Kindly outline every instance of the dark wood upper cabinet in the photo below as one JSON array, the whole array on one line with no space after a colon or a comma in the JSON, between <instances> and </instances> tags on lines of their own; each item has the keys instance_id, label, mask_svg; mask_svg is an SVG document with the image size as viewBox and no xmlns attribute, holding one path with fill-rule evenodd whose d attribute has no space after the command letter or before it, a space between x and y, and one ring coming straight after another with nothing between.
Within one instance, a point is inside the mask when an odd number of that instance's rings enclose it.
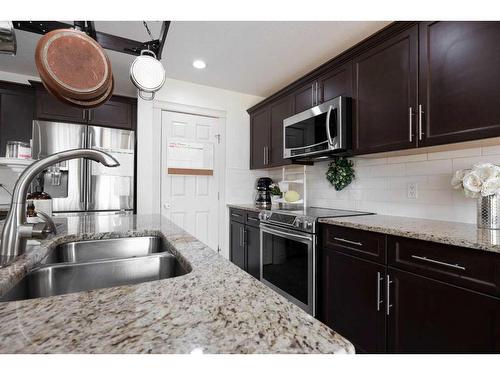
<instances>
[{"instance_id":1,"label":"dark wood upper cabinet","mask_svg":"<svg viewBox=\"0 0 500 375\"><path fill-rule=\"evenodd\" d=\"M50 121L57 121L73 123L82 123L92 125L136 130L136 113L137 109L136 99L127 97L117 96L113 96L105 103L99 107L85 110L71 106L60 101L48 92L41 84L33 83L36 90L36 97L35 118Z\"/></svg>"},{"instance_id":2,"label":"dark wood upper cabinet","mask_svg":"<svg viewBox=\"0 0 500 375\"><path fill-rule=\"evenodd\" d=\"M352 342L355 346L357 352L376 353L385 352L386 334L383 286L385 271L384 266L328 249L323 248L321 257L320 302L319 318L326 324Z\"/></svg>"},{"instance_id":3,"label":"dark wood upper cabinet","mask_svg":"<svg viewBox=\"0 0 500 375\"><path fill-rule=\"evenodd\" d=\"M417 105L418 27L416 25L362 54L354 60L355 78L354 104L355 110L354 137L354 152L358 154L397 150L416 146L415 127L414 115Z\"/></svg>"},{"instance_id":4,"label":"dark wood upper cabinet","mask_svg":"<svg viewBox=\"0 0 500 375\"><path fill-rule=\"evenodd\" d=\"M419 55L420 61L419 70L419 94L423 112L422 119L423 134L420 144L426 146L456 142L500 135L500 56L500 22L421 22L419 32Z\"/></svg>"},{"instance_id":5,"label":"dark wood upper cabinet","mask_svg":"<svg viewBox=\"0 0 500 375\"><path fill-rule=\"evenodd\" d=\"M86 112L82 109L71 106L61 102L47 91L41 85L36 88L36 98L35 117L42 120L57 121L76 123L87 123L87 119Z\"/></svg>"},{"instance_id":6,"label":"dark wood upper cabinet","mask_svg":"<svg viewBox=\"0 0 500 375\"><path fill-rule=\"evenodd\" d=\"M270 145L270 112L268 106L262 110L256 113L251 115L250 120L250 168L253 169L264 168L269 167Z\"/></svg>"},{"instance_id":7,"label":"dark wood upper cabinet","mask_svg":"<svg viewBox=\"0 0 500 375\"><path fill-rule=\"evenodd\" d=\"M131 98L114 96L101 106L88 111L88 123L92 125L121 128L135 130L136 126L136 98Z\"/></svg>"},{"instance_id":8,"label":"dark wood upper cabinet","mask_svg":"<svg viewBox=\"0 0 500 375\"><path fill-rule=\"evenodd\" d=\"M317 81L311 81L293 92L292 94L293 110L293 115L304 111L316 105L316 98L317 94L316 85Z\"/></svg>"},{"instance_id":9,"label":"dark wood upper cabinet","mask_svg":"<svg viewBox=\"0 0 500 375\"><path fill-rule=\"evenodd\" d=\"M394 353L500 353L500 300L496 298L474 292L445 283L419 276L410 273L389 268L388 273L391 281L390 290L390 301L392 305L388 319L388 351Z\"/></svg>"},{"instance_id":10,"label":"dark wood upper cabinet","mask_svg":"<svg viewBox=\"0 0 500 375\"><path fill-rule=\"evenodd\" d=\"M270 165L275 166L286 165L292 162L288 159L283 159L283 152L284 143L283 134L283 120L293 115L292 108L292 102L291 97L288 96L270 105L271 135L270 164Z\"/></svg>"},{"instance_id":11,"label":"dark wood upper cabinet","mask_svg":"<svg viewBox=\"0 0 500 375\"><path fill-rule=\"evenodd\" d=\"M322 103L339 96L344 96L351 97L353 90L352 62L350 60L349 62L324 74L318 79L319 101Z\"/></svg>"},{"instance_id":12,"label":"dark wood upper cabinet","mask_svg":"<svg viewBox=\"0 0 500 375\"><path fill-rule=\"evenodd\" d=\"M21 141L29 143L32 132L32 124L34 112L34 96L33 91L29 86L13 84L4 82L0 82L0 156L5 156L6 144L9 141Z\"/></svg>"}]
</instances>

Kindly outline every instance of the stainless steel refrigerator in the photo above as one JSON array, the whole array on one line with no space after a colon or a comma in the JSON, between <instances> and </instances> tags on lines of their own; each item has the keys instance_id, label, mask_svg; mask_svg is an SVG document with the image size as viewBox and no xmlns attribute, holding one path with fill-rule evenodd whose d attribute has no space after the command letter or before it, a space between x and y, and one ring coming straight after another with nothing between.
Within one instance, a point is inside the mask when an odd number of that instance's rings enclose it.
<instances>
[{"instance_id":1,"label":"stainless steel refrigerator","mask_svg":"<svg viewBox=\"0 0 500 375\"><path fill-rule=\"evenodd\" d=\"M135 135L133 131L102 127L34 120L32 131L32 158L38 159L54 153L70 149L81 148L87 148L98 149L109 153L119 161L120 167L108 168L96 162L84 159L77 159L63 162L48 169L41 174L39 181L43 186L44 191L50 194L53 200L53 212L110 211L133 210L134 206L134 167L135 155L134 151Z\"/></svg>"}]
</instances>

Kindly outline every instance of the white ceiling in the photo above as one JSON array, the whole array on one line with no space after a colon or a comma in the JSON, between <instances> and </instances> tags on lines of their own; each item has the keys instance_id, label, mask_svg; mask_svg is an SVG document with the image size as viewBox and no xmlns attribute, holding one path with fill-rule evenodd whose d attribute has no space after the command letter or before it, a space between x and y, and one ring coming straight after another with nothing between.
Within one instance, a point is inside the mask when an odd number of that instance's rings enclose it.
<instances>
[{"instance_id":1,"label":"white ceiling","mask_svg":"<svg viewBox=\"0 0 500 375\"><path fill-rule=\"evenodd\" d=\"M171 23L162 58L168 77L191 82L265 97L382 28L391 22L345 21L288 21L276 22L260 21L252 22L185 21ZM37 76L33 56L36 43L41 36L16 30L18 45L18 52L16 56L0 55L0 70L15 73ZM137 40L146 41L149 37L141 21L100 21L95 23L97 30ZM128 71L134 56L108 51L112 65L116 83L116 92L124 94L135 94L135 90L128 77ZM154 38L158 37L161 21L148 21L149 26ZM193 59L203 59L207 64L207 69L199 70L192 67Z\"/></svg>"}]
</instances>

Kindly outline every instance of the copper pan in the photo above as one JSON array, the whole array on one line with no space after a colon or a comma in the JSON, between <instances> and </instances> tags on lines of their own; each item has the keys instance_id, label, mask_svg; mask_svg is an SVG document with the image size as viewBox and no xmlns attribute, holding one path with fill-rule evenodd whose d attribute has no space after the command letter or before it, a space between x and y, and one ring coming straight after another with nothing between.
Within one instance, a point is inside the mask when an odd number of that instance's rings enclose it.
<instances>
[{"instance_id":1,"label":"copper pan","mask_svg":"<svg viewBox=\"0 0 500 375\"><path fill-rule=\"evenodd\" d=\"M47 90L59 100L64 103L72 106L84 109L94 108L99 106L103 104L110 99L113 93L114 85L114 81L113 76L106 90L103 94L98 97L92 99L86 100L79 100L71 98L66 97L57 92L53 91L51 87L42 79L42 83Z\"/></svg>"},{"instance_id":2,"label":"copper pan","mask_svg":"<svg viewBox=\"0 0 500 375\"><path fill-rule=\"evenodd\" d=\"M111 64L107 55L99 44L86 34L80 31L71 29L60 29L49 32L40 38L35 51L35 62L42 81L49 91L57 97L62 97L79 101L95 101L103 98L110 89L112 78Z\"/></svg>"}]
</instances>

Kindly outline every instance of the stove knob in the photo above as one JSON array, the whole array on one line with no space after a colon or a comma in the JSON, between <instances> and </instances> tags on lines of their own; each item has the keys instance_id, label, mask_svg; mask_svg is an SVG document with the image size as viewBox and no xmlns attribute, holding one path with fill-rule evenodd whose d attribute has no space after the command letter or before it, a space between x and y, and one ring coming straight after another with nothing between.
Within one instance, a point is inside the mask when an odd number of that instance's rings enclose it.
<instances>
[{"instance_id":1,"label":"stove knob","mask_svg":"<svg viewBox=\"0 0 500 375\"><path fill-rule=\"evenodd\" d=\"M301 226L301 220L297 218L296 218L294 222L294 226L298 228L302 227Z\"/></svg>"},{"instance_id":2,"label":"stove knob","mask_svg":"<svg viewBox=\"0 0 500 375\"><path fill-rule=\"evenodd\" d=\"M304 229L309 230L311 230L313 226L313 222L311 221L307 220L305 221L304 221L303 225Z\"/></svg>"},{"instance_id":3,"label":"stove knob","mask_svg":"<svg viewBox=\"0 0 500 375\"><path fill-rule=\"evenodd\" d=\"M261 221L265 221L269 219L269 214L265 211L261 211L259 214L259 218Z\"/></svg>"}]
</instances>

